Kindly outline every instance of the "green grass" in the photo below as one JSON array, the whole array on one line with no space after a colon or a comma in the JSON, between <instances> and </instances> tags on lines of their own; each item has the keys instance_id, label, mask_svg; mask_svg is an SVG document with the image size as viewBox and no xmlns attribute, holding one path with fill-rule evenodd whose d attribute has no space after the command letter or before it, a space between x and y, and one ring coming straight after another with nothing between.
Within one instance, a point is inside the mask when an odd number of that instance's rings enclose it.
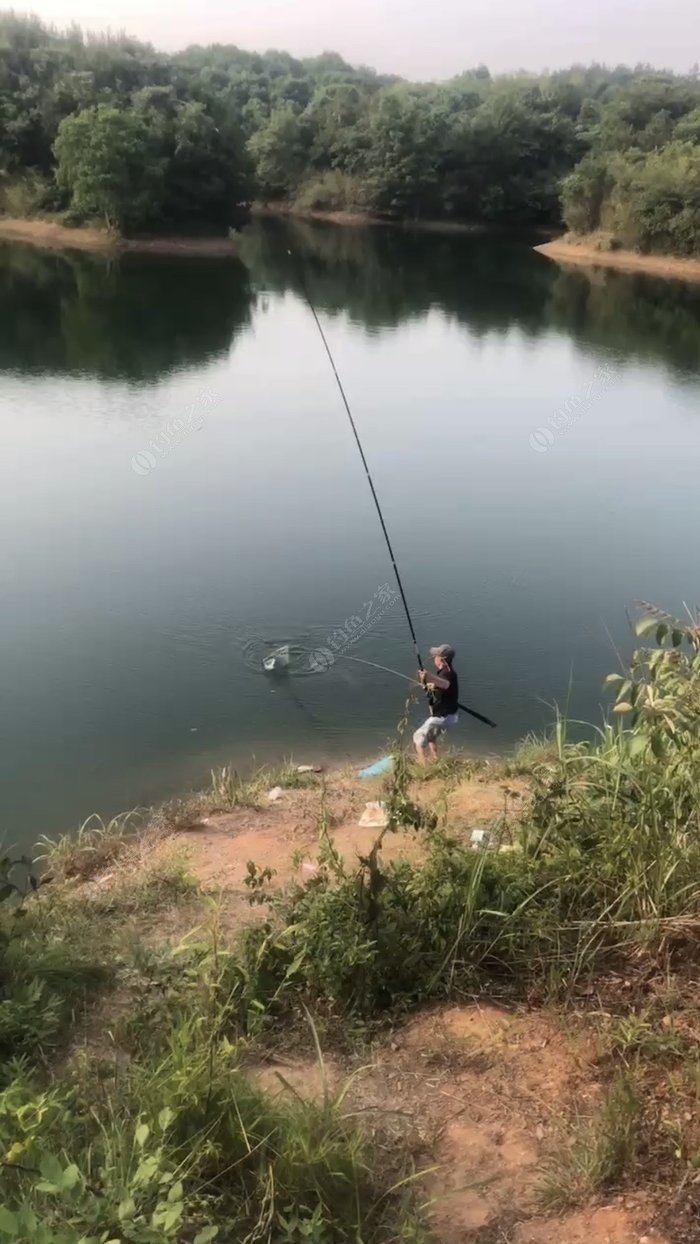
<instances>
[{"instance_id":1,"label":"green grass","mask_svg":"<svg viewBox=\"0 0 700 1244\"><path fill-rule=\"evenodd\" d=\"M650 1010L643 1008L639 1011L635 1011L611 1018L604 1035L605 1048L611 1057L620 1059L627 1065L635 1063L641 1058L646 1062L682 1058L688 1051L681 1036L670 1024L664 1027L661 1018L655 1020Z\"/></svg>"},{"instance_id":2,"label":"green grass","mask_svg":"<svg viewBox=\"0 0 700 1244\"><path fill-rule=\"evenodd\" d=\"M172 850L152 860L148 860L120 873L112 883L81 901L88 902L95 919L101 916L120 918L127 916L144 916L176 904L180 904L199 895L199 884L190 871L186 854L180 851Z\"/></svg>"},{"instance_id":3,"label":"green grass","mask_svg":"<svg viewBox=\"0 0 700 1244\"><path fill-rule=\"evenodd\" d=\"M10 1217L1 1219L3 1234L30 1244L77 1240L79 1236L133 1239L153 1244L166 1240L225 1239L328 1244L387 1244L400 1238L419 1242L424 1234L410 1203L411 1167L395 1148L392 1157L360 1131L345 1104L345 1089L328 1090L317 1033L310 1026L325 1087L319 1099L307 1100L292 1092L269 1098L240 1066L244 1050L231 1029L231 959L214 938L178 952L142 949L139 968L144 988L134 990L133 973L128 1019L115 1034L126 1041L129 1058L105 1063L85 1055L74 1057L47 1089L32 1049L0 1094L0 1142L13 1161L0 1167L0 1199Z\"/></svg>"},{"instance_id":4,"label":"green grass","mask_svg":"<svg viewBox=\"0 0 700 1244\"><path fill-rule=\"evenodd\" d=\"M111 938L107 930L98 930L95 922L87 913L57 902L45 890L19 914L6 906L0 910L0 943L2 950L0 1013L0 1082L7 1078L6 1061L28 1055L39 1065L64 1043L78 1020L98 1002L104 990L115 979L116 969Z\"/></svg>"},{"instance_id":5,"label":"green grass","mask_svg":"<svg viewBox=\"0 0 700 1244\"><path fill-rule=\"evenodd\" d=\"M225 766L211 772L211 793L215 810L229 810L238 807L258 808L262 800L264 783L260 772L247 780L232 766Z\"/></svg>"},{"instance_id":6,"label":"green grass","mask_svg":"<svg viewBox=\"0 0 700 1244\"><path fill-rule=\"evenodd\" d=\"M530 733L520 742L516 745L508 759L508 771L510 775L529 775L542 766L549 764L554 764L560 759L561 751L554 733L550 731L541 735Z\"/></svg>"},{"instance_id":7,"label":"green grass","mask_svg":"<svg viewBox=\"0 0 700 1244\"><path fill-rule=\"evenodd\" d=\"M596 1196L620 1184L626 1175L634 1171L642 1141L641 1130L642 1108L636 1087L630 1077L621 1075L613 1082L598 1113L591 1119L580 1119L567 1128L543 1174L538 1197L547 1212L560 1213L589 1203Z\"/></svg>"},{"instance_id":8,"label":"green grass","mask_svg":"<svg viewBox=\"0 0 700 1244\"><path fill-rule=\"evenodd\" d=\"M422 782L438 781L453 784L466 781L488 771L488 763L485 759L469 757L459 750L447 749L440 753L437 761L425 767L412 760L409 767L409 772L412 780Z\"/></svg>"},{"instance_id":9,"label":"green grass","mask_svg":"<svg viewBox=\"0 0 700 1244\"><path fill-rule=\"evenodd\" d=\"M44 862L49 870L62 878L85 880L104 870L107 866L113 863L134 840L144 823L144 813L138 809L116 816L106 822L97 814L90 815L74 832L65 834L54 840L44 836L40 839L38 860Z\"/></svg>"}]
</instances>

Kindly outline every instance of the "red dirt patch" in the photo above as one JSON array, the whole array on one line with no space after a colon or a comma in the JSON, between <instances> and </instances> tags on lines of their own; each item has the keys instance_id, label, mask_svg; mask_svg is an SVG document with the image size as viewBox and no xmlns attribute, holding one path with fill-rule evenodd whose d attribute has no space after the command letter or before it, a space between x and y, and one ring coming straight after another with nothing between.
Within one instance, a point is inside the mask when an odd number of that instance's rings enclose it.
<instances>
[{"instance_id":1,"label":"red dirt patch","mask_svg":"<svg viewBox=\"0 0 700 1244\"><path fill-rule=\"evenodd\" d=\"M537 1219L517 1227L512 1238L512 1244L640 1244L640 1240L648 1241L648 1244L668 1244L661 1236L656 1234L653 1229L640 1231L640 1215L625 1208L611 1206L586 1211L555 1219Z\"/></svg>"},{"instance_id":2,"label":"red dirt patch","mask_svg":"<svg viewBox=\"0 0 700 1244\"><path fill-rule=\"evenodd\" d=\"M591 1225L585 1244L608 1244L608 1236L597 1227L609 1229L610 1244L637 1244L636 1216L622 1208L559 1219L536 1217L539 1172L555 1119L560 1117L573 1094L584 1092L595 1052L582 1037L568 1035L553 1016L539 1012L514 1012L486 1002L480 1005L441 1007L420 1015L375 1046L369 1060L363 1058L360 1067L331 1060L326 1065L326 1082L332 1094L352 1077L345 1101L346 1113L371 1132L410 1147L424 1184L435 1241L445 1244L574 1244L585 1243L577 1233L579 1223ZM254 1070L258 1082L273 1093L288 1091L317 1100L324 1092L324 1077L316 1060L301 1061L280 1060ZM612 1224L625 1223L628 1235L612 1234Z\"/></svg>"}]
</instances>

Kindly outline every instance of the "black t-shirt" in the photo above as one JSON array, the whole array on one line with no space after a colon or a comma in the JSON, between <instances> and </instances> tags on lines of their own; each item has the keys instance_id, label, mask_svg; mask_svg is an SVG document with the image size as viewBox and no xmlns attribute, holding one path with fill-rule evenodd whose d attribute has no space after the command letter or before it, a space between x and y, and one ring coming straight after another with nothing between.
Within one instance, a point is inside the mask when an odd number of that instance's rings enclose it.
<instances>
[{"instance_id":1,"label":"black t-shirt","mask_svg":"<svg viewBox=\"0 0 700 1244\"><path fill-rule=\"evenodd\" d=\"M435 686L430 692L430 701L433 715L443 717L457 713L458 709L459 689L457 672L451 666L444 666L437 672L437 676L449 681L449 687L444 689Z\"/></svg>"}]
</instances>

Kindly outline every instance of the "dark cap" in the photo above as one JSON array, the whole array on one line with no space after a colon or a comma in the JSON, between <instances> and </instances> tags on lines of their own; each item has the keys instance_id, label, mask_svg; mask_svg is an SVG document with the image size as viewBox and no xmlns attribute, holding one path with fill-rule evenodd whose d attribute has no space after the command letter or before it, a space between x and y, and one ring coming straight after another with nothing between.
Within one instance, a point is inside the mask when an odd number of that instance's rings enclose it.
<instances>
[{"instance_id":1,"label":"dark cap","mask_svg":"<svg viewBox=\"0 0 700 1244\"><path fill-rule=\"evenodd\" d=\"M455 658L455 650L449 645L444 644L430 648L430 655L433 657L439 657L446 661L451 665Z\"/></svg>"}]
</instances>

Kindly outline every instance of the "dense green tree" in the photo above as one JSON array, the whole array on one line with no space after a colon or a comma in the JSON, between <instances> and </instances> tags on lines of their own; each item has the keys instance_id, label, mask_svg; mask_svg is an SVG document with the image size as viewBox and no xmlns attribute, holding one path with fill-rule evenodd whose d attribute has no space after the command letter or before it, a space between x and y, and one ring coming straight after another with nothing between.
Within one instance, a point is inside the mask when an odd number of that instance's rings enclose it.
<instances>
[{"instance_id":1,"label":"dense green tree","mask_svg":"<svg viewBox=\"0 0 700 1244\"><path fill-rule=\"evenodd\" d=\"M68 193L71 210L80 218L99 217L110 227L126 231L147 226L157 219L161 202L165 165L158 148L157 135L141 111L98 105L70 116L61 123L55 146L57 183Z\"/></svg>"},{"instance_id":2,"label":"dense green tree","mask_svg":"<svg viewBox=\"0 0 700 1244\"><path fill-rule=\"evenodd\" d=\"M369 137L365 168L370 202L377 209L397 216L413 218L435 214L440 197L439 176L441 157L445 138L444 111L435 92L402 84L382 93L377 99L369 117Z\"/></svg>"},{"instance_id":3,"label":"dense green tree","mask_svg":"<svg viewBox=\"0 0 700 1244\"><path fill-rule=\"evenodd\" d=\"M266 124L250 140L249 149L254 160L259 191L264 199L282 199L291 196L297 190L308 161L309 143L309 131L292 107L287 105L274 111Z\"/></svg>"},{"instance_id":4,"label":"dense green tree","mask_svg":"<svg viewBox=\"0 0 700 1244\"><path fill-rule=\"evenodd\" d=\"M604 212L607 201L615 183L610 159L607 155L589 153L563 181L561 186L562 210L565 223L570 230L579 233L586 233L598 229L604 222Z\"/></svg>"},{"instance_id":5,"label":"dense green tree","mask_svg":"<svg viewBox=\"0 0 700 1244\"><path fill-rule=\"evenodd\" d=\"M637 246L643 251L671 252L682 255L694 255L700 247L700 148L690 143L672 143L642 159L629 156L620 161L616 169L615 186L611 194L614 232L625 244Z\"/></svg>"}]
</instances>

